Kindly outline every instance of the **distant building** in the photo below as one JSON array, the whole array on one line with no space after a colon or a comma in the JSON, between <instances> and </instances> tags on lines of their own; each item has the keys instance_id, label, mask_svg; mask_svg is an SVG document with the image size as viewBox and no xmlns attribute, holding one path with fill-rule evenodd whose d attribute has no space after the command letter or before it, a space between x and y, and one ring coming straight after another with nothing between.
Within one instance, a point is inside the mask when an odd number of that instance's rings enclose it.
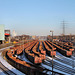
<instances>
[{"instance_id":1,"label":"distant building","mask_svg":"<svg viewBox=\"0 0 75 75\"><path fill-rule=\"evenodd\" d=\"M10 42L11 38L10 35L11 37L10 30L5 30L5 41L6 41Z\"/></svg>"},{"instance_id":2,"label":"distant building","mask_svg":"<svg viewBox=\"0 0 75 75\"><path fill-rule=\"evenodd\" d=\"M17 32L16 34L15 30L13 30L12 35L13 37L17 36Z\"/></svg>"},{"instance_id":3,"label":"distant building","mask_svg":"<svg viewBox=\"0 0 75 75\"><path fill-rule=\"evenodd\" d=\"M4 25L0 25L0 45L3 41L4 43L5 38L4 31L5 26Z\"/></svg>"},{"instance_id":4,"label":"distant building","mask_svg":"<svg viewBox=\"0 0 75 75\"><path fill-rule=\"evenodd\" d=\"M75 35L70 35L72 34L68 35L65 35L53 36L53 39L55 39L63 41L75 41ZM48 35L47 38L47 40L52 40L52 36Z\"/></svg>"},{"instance_id":5,"label":"distant building","mask_svg":"<svg viewBox=\"0 0 75 75\"><path fill-rule=\"evenodd\" d=\"M10 30L5 30L5 25L0 25L0 44L1 44L7 41L10 42L11 39L10 34Z\"/></svg>"},{"instance_id":6,"label":"distant building","mask_svg":"<svg viewBox=\"0 0 75 75\"><path fill-rule=\"evenodd\" d=\"M18 42L24 40L30 40L31 38L31 36L27 35L18 35L16 36L15 36L11 38L11 42L15 41Z\"/></svg>"},{"instance_id":7,"label":"distant building","mask_svg":"<svg viewBox=\"0 0 75 75\"><path fill-rule=\"evenodd\" d=\"M32 39L36 39L36 36L32 36Z\"/></svg>"}]
</instances>

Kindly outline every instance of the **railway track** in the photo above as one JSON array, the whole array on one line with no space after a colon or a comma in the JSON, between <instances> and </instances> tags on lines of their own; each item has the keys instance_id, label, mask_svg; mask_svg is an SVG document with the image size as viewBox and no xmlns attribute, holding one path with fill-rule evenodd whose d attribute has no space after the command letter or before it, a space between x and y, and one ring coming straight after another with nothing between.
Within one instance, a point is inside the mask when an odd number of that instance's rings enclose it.
<instances>
[{"instance_id":1,"label":"railway track","mask_svg":"<svg viewBox=\"0 0 75 75\"><path fill-rule=\"evenodd\" d=\"M74 65L72 64L74 60L70 59L72 60L64 58L62 58L57 56L53 58L58 61L68 65L70 66Z\"/></svg>"},{"instance_id":2,"label":"railway track","mask_svg":"<svg viewBox=\"0 0 75 75\"><path fill-rule=\"evenodd\" d=\"M0 69L7 75L11 75L9 74L14 75L18 75L16 74L10 70L6 67L0 62ZM10 46L5 48L0 49L0 57L1 55L1 54L4 49L7 49L14 46Z\"/></svg>"},{"instance_id":3,"label":"railway track","mask_svg":"<svg viewBox=\"0 0 75 75\"><path fill-rule=\"evenodd\" d=\"M5 75L9 75L9 74L0 67L0 69Z\"/></svg>"},{"instance_id":4,"label":"railway track","mask_svg":"<svg viewBox=\"0 0 75 75\"><path fill-rule=\"evenodd\" d=\"M40 67L44 69L43 73L45 73L49 75L51 75L52 74L52 70L47 69L47 68L42 65L43 63L42 64L38 66L34 66L37 67L35 68ZM18 58L24 61L26 61L30 63L33 63L28 60L27 59L24 55L25 54L18 56ZM57 71L53 71L53 74L55 75L64 75L64 74L56 72Z\"/></svg>"},{"instance_id":5,"label":"railway track","mask_svg":"<svg viewBox=\"0 0 75 75\"><path fill-rule=\"evenodd\" d=\"M9 48L14 46L10 46L5 48L0 49L0 52L4 51L4 50Z\"/></svg>"},{"instance_id":6,"label":"railway track","mask_svg":"<svg viewBox=\"0 0 75 75\"><path fill-rule=\"evenodd\" d=\"M53 65L54 63L53 67L58 70L66 73L71 75L75 75L75 70L71 68L61 64L55 61L53 61ZM51 65L52 61L52 60L46 57L46 61L51 62L49 63L45 62L43 63L49 66L52 67L52 63Z\"/></svg>"},{"instance_id":7,"label":"railway track","mask_svg":"<svg viewBox=\"0 0 75 75\"><path fill-rule=\"evenodd\" d=\"M56 55L54 59L63 63L68 65L72 67L75 67L75 57L73 55L70 57L66 57L61 54L57 51L56 50ZM73 54L75 54L74 51Z\"/></svg>"},{"instance_id":8,"label":"railway track","mask_svg":"<svg viewBox=\"0 0 75 75\"><path fill-rule=\"evenodd\" d=\"M0 62L0 69L7 75L11 75L9 74L14 75L18 75L16 74L10 70L6 67Z\"/></svg>"}]
</instances>

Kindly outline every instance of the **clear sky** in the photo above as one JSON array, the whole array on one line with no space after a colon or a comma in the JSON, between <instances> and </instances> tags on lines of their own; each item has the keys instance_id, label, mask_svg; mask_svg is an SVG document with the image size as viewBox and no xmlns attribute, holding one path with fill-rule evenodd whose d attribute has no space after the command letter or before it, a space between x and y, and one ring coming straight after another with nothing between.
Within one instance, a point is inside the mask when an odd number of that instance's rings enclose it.
<instances>
[{"instance_id":1,"label":"clear sky","mask_svg":"<svg viewBox=\"0 0 75 75\"><path fill-rule=\"evenodd\" d=\"M50 30L54 30L54 34L57 35L63 34L62 33L62 21L65 20L66 24L65 30L66 29L65 35L66 34L75 34L75 0L0 0L0 24L4 24L5 25L5 29L10 29L11 31L15 30L18 35L22 34L35 35L47 35L51 34L50 31Z\"/></svg>"}]
</instances>

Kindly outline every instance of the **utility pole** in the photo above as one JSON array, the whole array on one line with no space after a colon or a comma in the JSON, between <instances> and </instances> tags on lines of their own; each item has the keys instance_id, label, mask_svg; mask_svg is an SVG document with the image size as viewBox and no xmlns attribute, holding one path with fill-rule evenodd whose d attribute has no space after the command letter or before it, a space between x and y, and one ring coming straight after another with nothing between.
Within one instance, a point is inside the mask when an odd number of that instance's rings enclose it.
<instances>
[{"instance_id":1,"label":"utility pole","mask_svg":"<svg viewBox=\"0 0 75 75\"><path fill-rule=\"evenodd\" d=\"M65 24L66 24L64 20L62 22L62 41L66 40L65 39ZM63 49L63 45L62 43L62 47Z\"/></svg>"},{"instance_id":2,"label":"utility pole","mask_svg":"<svg viewBox=\"0 0 75 75\"><path fill-rule=\"evenodd\" d=\"M65 23L64 19L62 23L63 27L63 35L65 35Z\"/></svg>"},{"instance_id":3,"label":"utility pole","mask_svg":"<svg viewBox=\"0 0 75 75\"><path fill-rule=\"evenodd\" d=\"M62 37L63 35L63 40L65 40L65 24L66 24L64 20L63 19L62 24L63 33Z\"/></svg>"}]
</instances>

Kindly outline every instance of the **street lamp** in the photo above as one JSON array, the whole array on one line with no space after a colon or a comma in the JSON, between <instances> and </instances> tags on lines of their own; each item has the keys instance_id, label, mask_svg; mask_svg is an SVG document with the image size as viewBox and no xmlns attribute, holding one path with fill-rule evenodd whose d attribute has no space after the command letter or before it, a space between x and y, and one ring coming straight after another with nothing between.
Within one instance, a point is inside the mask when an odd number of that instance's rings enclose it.
<instances>
[{"instance_id":1,"label":"street lamp","mask_svg":"<svg viewBox=\"0 0 75 75\"><path fill-rule=\"evenodd\" d=\"M52 75L53 75L53 47L52 49ZM52 44L53 42L53 30L50 30L51 33L52 31Z\"/></svg>"}]
</instances>

